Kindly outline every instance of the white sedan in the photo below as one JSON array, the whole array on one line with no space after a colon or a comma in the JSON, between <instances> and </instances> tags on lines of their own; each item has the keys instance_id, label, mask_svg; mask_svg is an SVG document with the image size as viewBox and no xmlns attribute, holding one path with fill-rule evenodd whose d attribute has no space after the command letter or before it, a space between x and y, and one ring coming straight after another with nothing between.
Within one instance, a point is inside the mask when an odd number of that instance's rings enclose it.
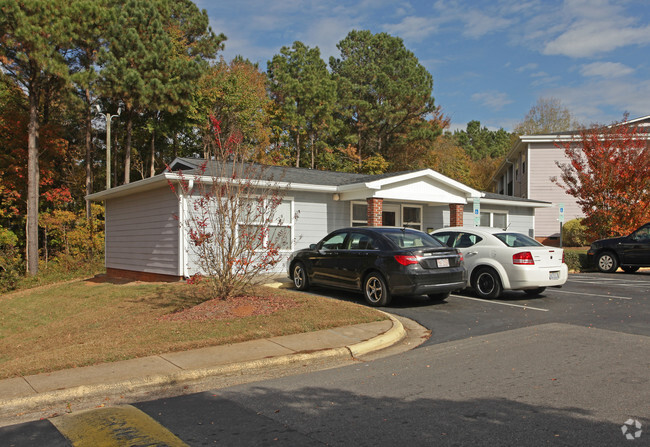
<instances>
[{"instance_id":1,"label":"white sedan","mask_svg":"<svg viewBox=\"0 0 650 447\"><path fill-rule=\"evenodd\" d=\"M432 232L435 238L448 246L459 249L463 256L468 275L468 286L473 288L480 297L492 299L500 296L504 290L521 290L530 295L539 295L548 287L557 287L564 284L568 277L568 269L564 261L563 249L554 247L545 246L524 234L492 228L450 227Z\"/></svg>"}]
</instances>

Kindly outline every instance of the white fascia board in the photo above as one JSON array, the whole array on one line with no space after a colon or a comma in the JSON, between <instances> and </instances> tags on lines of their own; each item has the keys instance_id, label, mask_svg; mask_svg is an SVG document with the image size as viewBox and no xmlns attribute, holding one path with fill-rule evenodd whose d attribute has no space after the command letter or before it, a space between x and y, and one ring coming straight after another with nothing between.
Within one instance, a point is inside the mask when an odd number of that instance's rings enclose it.
<instances>
[{"instance_id":1,"label":"white fascia board","mask_svg":"<svg viewBox=\"0 0 650 447\"><path fill-rule=\"evenodd\" d=\"M274 188L298 191L320 192L331 193L338 192L338 188L335 186L312 184L296 183L276 181L256 180L251 180L251 186L263 188ZM215 182L219 183L222 182L230 182L233 180L229 178L216 178L209 176L191 176L189 175L185 177L192 177L196 183L197 182L208 184Z\"/></svg>"},{"instance_id":2,"label":"white fascia board","mask_svg":"<svg viewBox=\"0 0 650 447\"><path fill-rule=\"evenodd\" d=\"M528 202L509 200L489 199L483 198L479 201L481 205L494 205L511 206L527 208L545 208L552 207L554 204L547 202ZM467 203L469 204L473 202L468 199Z\"/></svg>"},{"instance_id":3,"label":"white fascia board","mask_svg":"<svg viewBox=\"0 0 650 447\"><path fill-rule=\"evenodd\" d=\"M374 190L379 190L387 185L415 179L422 177L428 177L455 189L459 190L470 197L483 197L481 192L441 174L439 172L429 169L423 169L425 170L416 171L396 176L389 177L363 184L366 188ZM350 189L354 189L361 184L356 184L354 185L346 185ZM344 190L342 186L341 190Z\"/></svg>"},{"instance_id":4,"label":"white fascia board","mask_svg":"<svg viewBox=\"0 0 650 447\"><path fill-rule=\"evenodd\" d=\"M169 182L176 183L182 180L208 184L215 182L227 181L231 181L231 179L222 178L216 179L210 176L187 174L180 174L176 172L164 172L155 176L106 190L86 196L87 199L93 201L99 201L128 195L137 192L141 192L157 188L164 184L168 184ZM301 191L333 193L338 192L338 188L334 186L310 184L295 183L271 181L252 181L253 186L262 187L275 187L282 189Z\"/></svg>"},{"instance_id":5,"label":"white fascia board","mask_svg":"<svg viewBox=\"0 0 650 447\"><path fill-rule=\"evenodd\" d=\"M134 182L118 186L110 189L87 195L85 198L91 201L101 201L110 198L125 196L137 192L155 189L167 183L171 180L176 180L176 174L165 172L161 174Z\"/></svg>"}]
</instances>

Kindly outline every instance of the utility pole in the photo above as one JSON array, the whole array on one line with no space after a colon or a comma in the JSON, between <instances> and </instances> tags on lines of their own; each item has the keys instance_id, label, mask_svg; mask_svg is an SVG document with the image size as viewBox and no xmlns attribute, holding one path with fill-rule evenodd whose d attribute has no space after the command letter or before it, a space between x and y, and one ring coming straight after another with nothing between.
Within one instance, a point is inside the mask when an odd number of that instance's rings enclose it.
<instances>
[{"instance_id":1,"label":"utility pole","mask_svg":"<svg viewBox=\"0 0 650 447\"><path fill-rule=\"evenodd\" d=\"M122 110L120 106L116 115L112 115L109 113L103 113L99 105L96 105L96 109L100 114L104 114L106 118L106 190L110 189L111 179L110 180L111 172L111 119L120 116Z\"/></svg>"}]
</instances>

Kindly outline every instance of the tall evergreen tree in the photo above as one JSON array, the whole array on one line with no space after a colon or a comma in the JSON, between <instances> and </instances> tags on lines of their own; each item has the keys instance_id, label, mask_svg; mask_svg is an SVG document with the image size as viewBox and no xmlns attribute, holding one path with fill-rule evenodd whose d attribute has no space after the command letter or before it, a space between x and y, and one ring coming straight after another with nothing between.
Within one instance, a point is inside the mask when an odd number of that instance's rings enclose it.
<instances>
[{"instance_id":1,"label":"tall evergreen tree","mask_svg":"<svg viewBox=\"0 0 650 447\"><path fill-rule=\"evenodd\" d=\"M132 129L135 114L148 110L159 110L175 113L183 106L189 105L197 82L207 65L206 57L214 57L226 36L215 36L207 26L207 14L201 12L187 0L174 5L171 0L130 0L113 8L106 37L107 47L100 55L100 62L103 66L101 84L106 95L123 103L126 122L126 136L124 170L124 183L130 182Z\"/></svg>"},{"instance_id":2,"label":"tall evergreen tree","mask_svg":"<svg viewBox=\"0 0 650 447\"><path fill-rule=\"evenodd\" d=\"M290 133L295 144L295 166L301 166L301 152L307 138L311 148L311 167L315 168L316 150L316 140L323 130L332 124L335 100L336 84L332 79L325 63L320 56L320 50L316 48L310 48L297 40L291 47L282 47L279 54L274 56L272 60L268 62L268 73L271 95L281 111L281 121L280 126L285 128Z\"/></svg>"},{"instance_id":3,"label":"tall evergreen tree","mask_svg":"<svg viewBox=\"0 0 650 447\"><path fill-rule=\"evenodd\" d=\"M0 0L0 63L8 76L28 92L29 102L28 150L27 174L28 180L27 203L27 269L30 274L37 274L39 256L38 247L39 177L39 132L41 120L40 114L43 101L52 87L61 87L60 79L65 79L68 74L68 66L63 54L72 42L71 30L72 26L69 11L70 2L61 0L24 0L20 2L13 0Z\"/></svg>"},{"instance_id":4,"label":"tall evergreen tree","mask_svg":"<svg viewBox=\"0 0 650 447\"><path fill-rule=\"evenodd\" d=\"M400 134L406 134L413 124L425 119L427 115L435 110L432 94L433 78L419 62L416 56L404 46L402 39L383 33L373 34L369 31L352 30L337 46L341 53L341 59L330 57L330 66L338 85L339 100L351 130L355 134L360 166L362 158L374 154L384 154L389 158L389 147L393 138Z\"/></svg>"}]
</instances>

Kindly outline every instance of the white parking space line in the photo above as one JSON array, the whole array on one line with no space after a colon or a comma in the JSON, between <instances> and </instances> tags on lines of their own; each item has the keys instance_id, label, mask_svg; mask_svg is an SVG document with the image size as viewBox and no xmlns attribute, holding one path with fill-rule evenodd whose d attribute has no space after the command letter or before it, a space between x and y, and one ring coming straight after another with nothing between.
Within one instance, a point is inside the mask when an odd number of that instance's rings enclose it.
<instances>
[{"instance_id":1,"label":"white parking space line","mask_svg":"<svg viewBox=\"0 0 650 447\"><path fill-rule=\"evenodd\" d=\"M611 295L602 295L590 293L578 292L573 292L562 290L554 290L553 292L572 294L582 295L590 297L601 297L619 299L631 300L634 298L628 297L617 296Z\"/></svg>"},{"instance_id":2,"label":"white parking space line","mask_svg":"<svg viewBox=\"0 0 650 447\"><path fill-rule=\"evenodd\" d=\"M600 282L594 282L580 281L578 282L574 281L574 283L581 284L599 285L603 286L604 285L613 287L617 287L640 288L650 288L650 283L626 283L622 282L618 283L611 283L603 284Z\"/></svg>"},{"instance_id":3,"label":"white parking space line","mask_svg":"<svg viewBox=\"0 0 650 447\"><path fill-rule=\"evenodd\" d=\"M498 304L506 306L515 307L546 312L550 310L524 305L520 305L491 300L488 300L463 296L453 294L450 296L454 297L470 300L478 301L491 304Z\"/></svg>"}]
</instances>

